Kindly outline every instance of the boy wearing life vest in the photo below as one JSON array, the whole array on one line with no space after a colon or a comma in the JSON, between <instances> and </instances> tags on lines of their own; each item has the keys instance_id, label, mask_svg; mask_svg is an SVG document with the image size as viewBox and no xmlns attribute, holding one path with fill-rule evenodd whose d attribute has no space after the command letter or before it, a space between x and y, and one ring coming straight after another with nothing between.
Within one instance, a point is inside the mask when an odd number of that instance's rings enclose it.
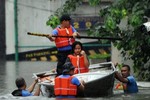
<instances>
[{"instance_id":1,"label":"boy wearing life vest","mask_svg":"<svg viewBox=\"0 0 150 100\"><path fill-rule=\"evenodd\" d=\"M31 93L33 90L35 86L38 81L38 79L35 80L27 90L26 89L26 83L24 79L25 78L19 77L18 77L15 82L18 89L14 90L12 93L13 96L24 96L22 97L31 96L39 96L40 94L40 88L39 84L38 87L34 94Z\"/></svg>"},{"instance_id":2,"label":"boy wearing life vest","mask_svg":"<svg viewBox=\"0 0 150 100\"><path fill-rule=\"evenodd\" d=\"M76 77L72 76L74 73L74 67L70 62L66 62L68 63L65 63L63 67L64 67L63 74L59 76L58 75L55 79L54 92L56 96L56 98L75 98L77 94L77 89L80 89L82 92L84 89L84 81L82 80L79 81Z\"/></svg>"},{"instance_id":3,"label":"boy wearing life vest","mask_svg":"<svg viewBox=\"0 0 150 100\"><path fill-rule=\"evenodd\" d=\"M89 68L89 61L84 50L83 51L83 47L81 43L82 42L77 41L73 43L72 48L72 54L68 55L68 57L66 61L66 62L70 62L74 65L72 66L75 66L75 73L74 71L75 74L88 72L89 71L88 66Z\"/></svg>"},{"instance_id":4,"label":"boy wearing life vest","mask_svg":"<svg viewBox=\"0 0 150 100\"><path fill-rule=\"evenodd\" d=\"M69 55L72 49L72 47L71 47L75 40L75 37L78 35L79 35L73 26L72 27L70 23L71 19L70 16L66 14L64 15L62 15L60 19L60 23L61 23L57 28L52 31L52 34L51 34L47 37L51 40L49 41L54 41L58 51L57 56L58 61L57 65L57 69L56 70L58 75L61 75L63 70L63 68L62 67L65 62L68 55L68 53ZM53 36L73 36L74 38L67 38L55 37L51 37Z\"/></svg>"},{"instance_id":5,"label":"boy wearing life vest","mask_svg":"<svg viewBox=\"0 0 150 100\"><path fill-rule=\"evenodd\" d=\"M138 88L135 78L131 75L130 74L130 69L129 65L123 65L121 69L121 76L118 72L117 70L115 73L115 78L122 82L124 92L127 93L137 93L138 92Z\"/></svg>"}]
</instances>

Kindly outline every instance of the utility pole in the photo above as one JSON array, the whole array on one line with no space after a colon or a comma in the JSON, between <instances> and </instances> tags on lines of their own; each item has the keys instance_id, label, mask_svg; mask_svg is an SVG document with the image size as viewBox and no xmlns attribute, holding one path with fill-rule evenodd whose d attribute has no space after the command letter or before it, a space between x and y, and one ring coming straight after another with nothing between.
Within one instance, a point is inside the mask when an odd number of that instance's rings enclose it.
<instances>
[{"instance_id":1,"label":"utility pole","mask_svg":"<svg viewBox=\"0 0 150 100\"><path fill-rule=\"evenodd\" d=\"M6 44L5 31L5 0L0 0L0 61L5 61L6 59Z\"/></svg>"}]
</instances>

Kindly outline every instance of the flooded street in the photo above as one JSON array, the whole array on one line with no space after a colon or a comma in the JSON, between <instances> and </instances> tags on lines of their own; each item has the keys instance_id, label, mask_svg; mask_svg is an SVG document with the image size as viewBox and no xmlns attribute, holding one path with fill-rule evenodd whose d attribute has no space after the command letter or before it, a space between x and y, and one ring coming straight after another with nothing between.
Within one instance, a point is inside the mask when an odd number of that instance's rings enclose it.
<instances>
[{"instance_id":1,"label":"flooded street","mask_svg":"<svg viewBox=\"0 0 150 100\"><path fill-rule=\"evenodd\" d=\"M32 83L34 79L32 79L32 77L33 73L45 71L48 71L54 68L56 64L55 62L53 63L54 62L49 63L51 62L17 62L19 63L11 62L1 62L0 65L0 87L1 85L0 91L0 95L2 95L10 93L16 88L15 83L15 79L19 76L20 76L24 77L26 81L28 86Z\"/></svg>"},{"instance_id":2,"label":"flooded street","mask_svg":"<svg viewBox=\"0 0 150 100\"><path fill-rule=\"evenodd\" d=\"M56 62L26 62L26 61L15 63L17 62L10 61L8 62L0 62L0 100L14 100L18 99L25 100L38 100L36 99L45 100L55 100L55 98L50 98L39 96L41 97L24 97L26 98L20 97L15 97L11 96L11 92L15 89L16 89L15 83L15 79L19 76L20 76L24 77L27 83L27 87L28 86L32 83L34 79L32 78L32 74L35 73L44 71L48 71L56 67ZM125 94L124 95L122 90L114 90L114 95L113 95L109 97L91 98L80 98L80 100L92 100L90 99L98 100L129 100L150 100L150 86L149 88L145 87L146 88L140 87L139 88L139 93L137 94L131 94L129 95ZM148 84L150 84L149 82Z\"/></svg>"}]
</instances>

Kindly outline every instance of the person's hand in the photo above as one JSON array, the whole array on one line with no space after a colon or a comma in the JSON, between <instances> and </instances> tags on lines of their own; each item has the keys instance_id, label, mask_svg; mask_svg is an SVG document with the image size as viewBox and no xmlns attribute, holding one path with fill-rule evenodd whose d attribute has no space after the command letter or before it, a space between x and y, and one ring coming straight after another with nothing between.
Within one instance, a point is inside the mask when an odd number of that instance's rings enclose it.
<instances>
[{"instance_id":1,"label":"person's hand","mask_svg":"<svg viewBox=\"0 0 150 100\"><path fill-rule=\"evenodd\" d=\"M118 62L111 62L113 63L115 68L118 66Z\"/></svg>"},{"instance_id":2,"label":"person's hand","mask_svg":"<svg viewBox=\"0 0 150 100\"><path fill-rule=\"evenodd\" d=\"M85 55L85 51L83 49L80 53L81 55Z\"/></svg>"},{"instance_id":3,"label":"person's hand","mask_svg":"<svg viewBox=\"0 0 150 100\"><path fill-rule=\"evenodd\" d=\"M41 77L37 77L34 81L36 84L40 78Z\"/></svg>"},{"instance_id":4,"label":"person's hand","mask_svg":"<svg viewBox=\"0 0 150 100\"><path fill-rule=\"evenodd\" d=\"M46 36L50 41L54 41L55 39L55 37L51 37L54 35L50 34L47 36Z\"/></svg>"},{"instance_id":5,"label":"person's hand","mask_svg":"<svg viewBox=\"0 0 150 100\"><path fill-rule=\"evenodd\" d=\"M81 84L85 85L85 82L82 78L80 81Z\"/></svg>"},{"instance_id":6,"label":"person's hand","mask_svg":"<svg viewBox=\"0 0 150 100\"><path fill-rule=\"evenodd\" d=\"M56 73L56 69L55 68L51 70L52 73Z\"/></svg>"},{"instance_id":7,"label":"person's hand","mask_svg":"<svg viewBox=\"0 0 150 100\"><path fill-rule=\"evenodd\" d=\"M119 70L117 66L119 65L118 62L113 62L116 72L120 71Z\"/></svg>"},{"instance_id":8,"label":"person's hand","mask_svg":"<svg viewBox=\"0 0 150 100\"><path fill-rule=\"evenodd\" d=\"M114 63L115 69L118 65L118 62L116 62Z\"/></svg>"},{"instance_id":9,"label":"person's hand","mask_svg":"<svg viewBox=\"0 0 150 100\"><path fill-rule=\"evenodd\" d=\"M50 39L52 38L52 34L50 34L46 37Z\"/></svg>"},{"instance_id":10,"label":"person's hand","mask_svg":"<svg viewBox=\"0 0 150 100\"><path fill-rule=\"evenodd\" d=\"M73 35L74 38L80 35L79 34L78 32L74 32Z\"/></svg>"}]
</instances>

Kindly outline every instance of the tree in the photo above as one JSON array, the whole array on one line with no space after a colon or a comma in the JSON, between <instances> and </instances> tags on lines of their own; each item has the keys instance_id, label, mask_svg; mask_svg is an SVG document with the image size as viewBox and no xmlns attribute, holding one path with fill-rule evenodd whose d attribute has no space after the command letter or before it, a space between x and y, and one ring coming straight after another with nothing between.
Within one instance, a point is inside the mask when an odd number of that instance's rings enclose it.
<instances>
[{"instance_id":1,"label":"tree","mask_svg":"<svg viewBox=\"0 0 150 100\"><path fill-rule=\"evenodd\" d=\"M98 23L94 26L88 31L88 35L94 35L102 37L102 36L117 37L123 38L123 40L121 41L112 41L114 45L117 49L122 51L121 54L123 55L124 59L132 59L134 63L134 71L137 73L139 80L143 80L150 81L150 63L149 65L150 59L150 34L142 32L141 26L142 24L148 21L147 17L150 17L150 8L149 3L150 5L150 0L113 0L114 2L109 6L107 8L101 9L99 15L104 18L104 24L102 25ZM71 13L71 11L75 11L76 7L81 5L82 4L82 0L66 0L66 2L63 7L57 10L55 14L50 17L49 21L47 21L47 25L51 25L49 26L55 27L55 25L59 23L58 19L61 14L66 13ZM101 1L102 0L88 0L90 5L93 6L100 5ZM122 23L124 23L124 24L121 28Z\"/></svg>"}]
</instances>

